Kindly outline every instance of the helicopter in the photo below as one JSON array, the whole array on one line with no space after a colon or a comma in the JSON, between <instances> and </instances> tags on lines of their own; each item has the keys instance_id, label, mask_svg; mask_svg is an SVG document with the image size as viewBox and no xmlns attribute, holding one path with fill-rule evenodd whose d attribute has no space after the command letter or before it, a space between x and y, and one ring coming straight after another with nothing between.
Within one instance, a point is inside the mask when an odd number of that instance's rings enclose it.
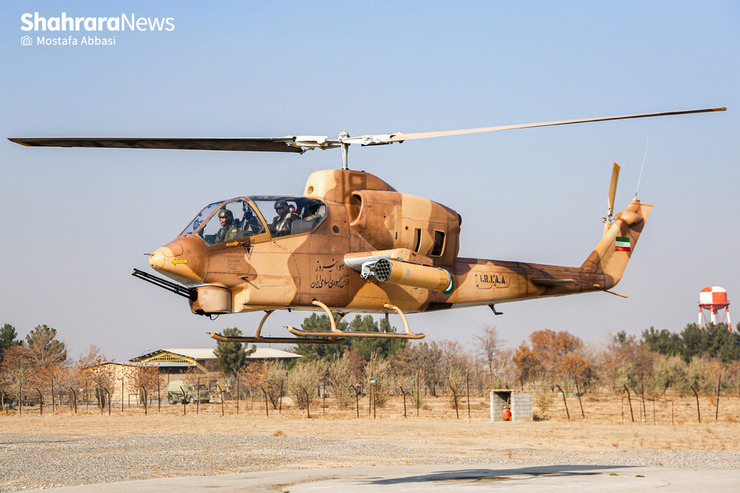
<instances>
[{"instance_id":1,"label":"helicopter","mask_svg":"<svg viewBox=\"0 0 740 493\"><path fill-rule=\"evenodd\" d=\"M399 192L387 182L368 172L349 169L348 152L350 145L375 146L429 138L538 127L725 111L723 107L555 121L435 132L375 134L352 137L344 130L335 140L325 136L294 136L259 138L153 138L57 137L9 138L13 142L27 146L216 150L304 153L314 149L341 149L342 168L316 171L309 175L302 195L267 196L261 195L241 196L208 204L198 213L174 240L149 254L149 265L165 278L133 268L132 275L187 299L192 313L211 317L240 312L265 311L254 336L230 337L212 332L208 335L221 342L338 344L349 338L383 338L422 339L424 334L411 331L406 314L486 305L498 316L496 305L516 301L600 291L621 296L611 291L620 281L653 207L635 197L624 210L614 215L614 201L620 167L613 164L603 235L581 265L574 267L459 257L462 216L451 208L428 199ZM294 337L263 336L261 332L267 318L277 310L321 310L329 316L329 331L309 331L287 326ZM400 315L404 326L401 332L353 332L337 328L342 317L351 312Z\"/></svg>"}]
</instances>

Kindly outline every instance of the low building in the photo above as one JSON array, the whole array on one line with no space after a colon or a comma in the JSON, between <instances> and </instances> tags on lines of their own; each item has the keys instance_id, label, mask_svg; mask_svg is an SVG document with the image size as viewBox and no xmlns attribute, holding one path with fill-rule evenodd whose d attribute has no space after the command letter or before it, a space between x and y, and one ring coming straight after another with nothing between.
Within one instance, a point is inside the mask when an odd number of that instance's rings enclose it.
<instances>
[{"instance_id":1,"label":"low building","mask_svg":"<svg viewBox=\"0 0 740 493\"><path fill-rule=\"evenodd\" d=\"M505 421L505 417L504 408L509 411L508 416L511 421L533 421L533 397L532 393L519 391L511 389L493 389L490 393L490 418L492 422Z\"/></svg>"},{"instance_id":2,"label":"low building","mask_svg":"<svg viewBox=\"0 0 740 493\"><path fill-rule=\"evenodd\" d=\"M159 373L167 376L167 382L179 378L186 372L190 378L201 378L204 382L208 382L209 387L214 387L217 383L224 387L225 379L223 373L219 370L214 348L164 348L129 359L133 363L141 363L149 365L158 365ZM258 348L246 358L250 361L268 361L281 362L286 365L291 361L301 357L297 354L272 348Z\"/></svg>"},{"instance_id":3,"label":"low building","mask_svg":"<svg viewBox=\"0 0 740 493\"><path fill-rule=\"evenodd\" d=\"M151 372L158 373L161 378L157 380L157 393L165 400L170 381L183 380L198 383L207 389L212 390L229 388L224 375L219 369L213 348L164 348L132 358L127 362L108 362L89 367L89 375L90 389L80 389L86 400L96 400L94 388L101 387L107 394L106 399L118 405L122 402L134 404L139 400L141 392L136 382L143 378L154 378ZM267 361L280 362L285 365L301 356L294 353L271 348L257 348L255 352L248 356L248 361Z\"/></svg>"}]
</instances>

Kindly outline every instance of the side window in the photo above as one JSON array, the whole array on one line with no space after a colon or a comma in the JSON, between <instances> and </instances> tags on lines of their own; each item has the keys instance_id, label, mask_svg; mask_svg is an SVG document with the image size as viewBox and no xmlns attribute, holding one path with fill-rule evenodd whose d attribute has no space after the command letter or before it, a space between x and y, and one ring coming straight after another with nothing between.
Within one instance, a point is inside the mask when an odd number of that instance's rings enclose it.
<instances>
[{"instance_id":1,"label":"side window","mask_svg":"<svg viewBox=\"0 0 740 493\"><path fill-rule=\"evenodd\" d=\"M265 228L263 224L259 219L257 215L248 202L239 199L227 203L220 206L207 223L198 233L208 244L212 245L234 241L265 232Z\"/></svg>"},{"instance_id":2,"label":"side window","mask_svg":"<svg viewBox=\"0 0 740 493\"><path fill-rule=\"evenodd\" d=\"M278 237L310 232L316 229L326 216L326 205L319 200L302 197L274 197L256 198L252 198L259 208L261 213L267 219L269 232L274 237Z\"/></svg>"}]
</instances>

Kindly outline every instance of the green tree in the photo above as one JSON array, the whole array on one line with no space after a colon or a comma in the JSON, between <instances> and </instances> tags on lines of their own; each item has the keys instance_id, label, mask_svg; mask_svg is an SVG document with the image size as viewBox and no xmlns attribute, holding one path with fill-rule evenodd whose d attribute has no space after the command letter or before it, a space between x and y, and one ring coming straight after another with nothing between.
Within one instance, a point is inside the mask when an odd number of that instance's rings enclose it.
<instances>
[{"instance_id":1,"label":"green tree","mask_svg":"<svg viewBox=\"0 0 740 493\"><path fill-rule=\"evenodd\" d=\"M682 356L684 351L684 344L680 335L664 329L657 331L652 326L648 329L643 331L642 336L643 342L648 345L651 351L669 356Z\"/></svg>"},{"instance_id":2,"label":"green tree","mask_svg":"<svg viewBox=\"0 0 740 493\"><path fill-rule=\"evenodd\" d=\"M736 332L731 332L726 324L710 324L704 328L700 328L696 323L689 323L680 334L672 333L664 329L658 332L653 328L643 331L642 340L652 351L671 356L680 355L687 364L695 357L707 357L721 360L726 363L733 361L740 361L740 335Z\"/></svg>"},{"instance_id":3,"label":"green tree","mask_svg":"<svg viewBox=\"0 0 740 493\"><path fill-rule=\"evenodd\" d=\"M350 347L350 341L346 338L345 341L339 344L298 344L296 348L296 353L304 357L302 360L332 360L340 357L344 351ZM318 331L327 332L331 330L330 320L326 314L319 315L313 312L311 315L305 318L301 325L301 329L307 331ZM340 330L347 330L347 322L340 322L337 328Z\"/></svg>"},{"instance_id":4,"label":"green tree","mask_svg":"<svg viewBox=\"0 0 740 493\"><path fill-rule=\"evenodd\" d=\"M228 377L237 378L239 373L244 366L249 355L256 351L256 346L247 349L242 343L234 342L218 342L214 351L219 369ZM240 337L244 334L236 327L224 329L222 334L227 337Z\"/></svg>"},{"instance_id":5,"label":"green tree","mask_svg":"<svg viewBox=\"0 0 740 493\"><path fill-rule=\"evenodd\" d=\"M406 341L402 339L382 338L346 338L341 344L299 344L295 351L307 360L319 359L332 361L341 356L346 350L356 349L367 363L373 353L377 353L383 357L387 357L405 345ZM341 322L336 325L339 330L353 332L380 332L395 333L396 329L383 318L378 322L370 315L362 316L357 314L351 322ZM330 320L326 314L318 315L314 313L304 319L301 328L306 331L320 331L327 332L331 330Z\"/></svg>"},{"instance_id":6,"label":"green tree","mask_svg":"<svg viewBox=\"0 0 740 493\"><path fill-rule=\"evenodd\" d=\"M66 344L56 339L57 333L56 329L49 327L44 324L35 327L26 337L26 341L29 351L30 359L35 368L42 368L60 364L65 362L67 358Z\"/></svg>"},{"instance_id":7,"label":"green tree","mask_svg":"<svg viewBox=\"0 0 740 493\"><path fill-rule=\"evenodd\" d=\"M350 342L351 348L356 348L366 361L370 361L372 355L376 354L383 358L387 358L401 348L406 345L407 341L402 339L395 338L367 338L363 339L354 339ZM363 317L357 315L349 324L349 330L355 332L373 332L396 333L396 329L390 325L386 318L381 318L379 324L370 314Z\"/></svg>"},{"instance_id":8,"label":"green tree","mask_svg":"<svg viewBox=\"0 0 740 493\"><path fill-rule=\"evenodd\" d=\"M679 355L671 356L661 355L654 361L654 380L656 391L664 395L668 388L672 388L682 393L688 388L687 381L687 374L688 366Z\"/></svg>"},{"instance_id":9,"label":"green tree","mask_svg":"<svg viewBox=\"0 0 740 493\"><path fill-rule=\"evenodd\" d=\"M16 330L13 325L5 323L0 330L0 364L1 364L6 350L13 346L17 346L22 344L22 341L18 340Z\"/></svg>"}]
</instances>

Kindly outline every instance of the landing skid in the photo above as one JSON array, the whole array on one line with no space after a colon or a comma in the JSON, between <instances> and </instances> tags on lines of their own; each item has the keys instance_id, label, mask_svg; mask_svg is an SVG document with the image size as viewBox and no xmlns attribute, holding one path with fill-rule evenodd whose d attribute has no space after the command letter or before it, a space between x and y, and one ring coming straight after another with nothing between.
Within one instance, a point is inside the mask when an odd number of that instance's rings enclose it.
<instances>
[{"instance_id":1,"label":"landing skid","mask_svg":"<svg viewBox=\"0 0 740 493\"><path fill-rule=\"evenodd\" d=\"M262 318L257 330L254 336L243 336L233 337L225 336L212 332L208 332L209 336L218 341L223 342L246 343L281 343L292 344L296 343L307 344L341 344L345 339L338 338L333 334L329 337L303 337L299 338L291 337L265 337L261 336L261 330L266 320L275 310L266 310L265 314Z\"/></svg>"},{"instance_id":2,"label":"landing skid","mask_svg":"<svg viewBox=\"0 0 740 493\"><path fill-rule=\"evenodd\" d=\"M425 334L411 332L405 315L401 309L386 302L384 307L395 311L402 318L405 330L401 333L389 332L350 332L339 330L337 326L337 321L331 311L324 303L314 300L312 304L321 308L327 313L331 326L331 331L308 331L287 326L287 330L299 337L261 337L261 330L267 318L275 311L267 309L254 336L245 336L231 337L212 332L208 333L210 337L220 342L251 343L321 344L339 344L344 342L346 338L400 339L411 339L415 340L424 338ZM340 314L339 321L345 315Z\"/></svg>"},{"instance_id":3,"label":"landing skid","mask_svg":"<svg viewBox=\"0 0 740 493\"><path fill-rule=\"evenodd\" d=\"M340 344L345 340L335 337L275 337L258 337L254 336L234 337L229 337L213 332L208 332L209 336L220 342L249 343L268 343L281 344L279 343L292 344L298 343L303 344ZM314 335L314 332L304 332L307 334Z\"/></svg>"}]
</instances>

